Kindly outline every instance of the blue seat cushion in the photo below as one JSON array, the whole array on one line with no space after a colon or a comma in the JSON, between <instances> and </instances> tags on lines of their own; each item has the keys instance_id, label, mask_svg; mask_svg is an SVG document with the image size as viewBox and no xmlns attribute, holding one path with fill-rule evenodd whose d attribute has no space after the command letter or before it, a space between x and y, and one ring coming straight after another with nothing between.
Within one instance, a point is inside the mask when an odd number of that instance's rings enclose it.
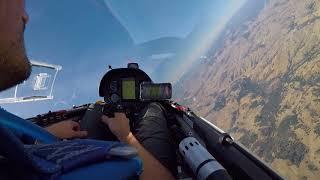
<instances>
[{"instance_id":1,"label":"blue seat cushion","mask_svg":"<svg viewBox=\"0 0 320 180\"><path fill-rule=\"evenodd\" d=\"M75 140L65 141L49 144L29 145L25 145L25 150L31 161L32 166L35 168L40 178L45 179L70 178L74 177L86 179L94 177L94 179L104 178L108 177L112 179L121 179L131 177L137 177L142 171L142 161L137 157L129 158L118 156L117 157L110 155L109 150L114 147L124 148L128 146L118 142L81 139L77 139Z\"/></svg>"},{"instance_id":2,"label":"blue seat cushion","mask_svg":"<svg viewBox=\"0 0 320 180\"><path fill-rule=\"evenodd\" d=\"M62 180L66 180L75 179L79 180L84 179L82 180L89 179L95 180L118 179L138 179L140 174L141 174L142 161L138 158L132 158L130 159L110 159L107 161L102 162L83 167L79 168L67 173L62 175L59 179Z\"/></svg>"}]
</instances>

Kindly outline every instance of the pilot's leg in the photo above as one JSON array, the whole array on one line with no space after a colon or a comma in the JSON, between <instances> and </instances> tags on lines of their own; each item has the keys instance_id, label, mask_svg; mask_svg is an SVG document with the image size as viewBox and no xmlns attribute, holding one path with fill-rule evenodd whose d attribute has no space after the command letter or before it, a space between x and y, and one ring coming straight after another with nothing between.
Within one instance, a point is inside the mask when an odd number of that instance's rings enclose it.
<instances>
[{"instance_id":1,"label":"pilot's leg","mask_svg":"<svg viewBox=\"0 0 320 180\"><path fill-rule=\"evenodd\" d=\"M167 125L167 121L161 105L158 103L150 103L141 113L140 118L136 121L135 126L135 135L138 139L141 144L156 158L167 168L169 169L174 176L177 174L176 166L175 151L172 144L170 140L169 130Z\"/></svg>"}]
</instances>

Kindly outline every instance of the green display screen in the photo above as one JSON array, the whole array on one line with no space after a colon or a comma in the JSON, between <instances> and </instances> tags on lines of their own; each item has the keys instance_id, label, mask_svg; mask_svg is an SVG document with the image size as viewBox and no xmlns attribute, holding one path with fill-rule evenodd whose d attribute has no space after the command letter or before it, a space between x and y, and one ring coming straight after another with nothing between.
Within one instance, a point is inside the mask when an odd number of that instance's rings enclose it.
<instances>
[{"instance_id":1,"label":"green display screen","mask_svg":"<svg viewBox=\"0 0 320 180\"><path fill-rule=\"evenodd\" d=\"M161 93L160 86L151 86L150 85L148 94L151 99L160 97L161 95Z\"/></svg>"},{"instance_id":2,"label":"green display screen","mask_svg":"<svg viewBox=\"0 0 320 180\"><path fill-rule=\"evenodd\" d=\"M132 100L136 99L135 88L135 80L133 79L123 79L122 82L122 99L128 100Z\"/></svg>"},{"instance_id":3,"label":"green display screen","mask_svg":"<svg viewBox=\"0 0 320 180\"><path fill-rule=\"evenodd\" d=\"M172 87L170 83L157 83L159 84L151 83L142 83L140 87L140 98L143 100L160 100L171 99L172 95Z\"/></svg>"}]
</instances>

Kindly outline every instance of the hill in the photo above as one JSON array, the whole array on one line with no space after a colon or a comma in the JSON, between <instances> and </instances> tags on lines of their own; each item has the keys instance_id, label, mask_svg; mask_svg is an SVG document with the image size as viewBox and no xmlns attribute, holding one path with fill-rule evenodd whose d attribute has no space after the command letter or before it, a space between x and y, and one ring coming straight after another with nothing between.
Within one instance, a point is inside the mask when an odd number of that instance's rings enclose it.
<instances>
[{"instance_id":1,"label":"hill","mask_svg":"<svg viewBox=\"0 0 320 180\"><path fill-rule=\"evenodd\" d=\"M290 179L317 179L320 172L320 45L320 2L313 0L270 0L248 18L240 18L235 24L234 17L221 35L213 44L208 53L209 60L197 64L176 83L175 89L182 99L183 104L188 105L201 115L226 131L231 133L235 138L268 163L281 174ZM246 3L244 7L238 13L243 15L250 3Z\"/></svg>"}]
</instances>

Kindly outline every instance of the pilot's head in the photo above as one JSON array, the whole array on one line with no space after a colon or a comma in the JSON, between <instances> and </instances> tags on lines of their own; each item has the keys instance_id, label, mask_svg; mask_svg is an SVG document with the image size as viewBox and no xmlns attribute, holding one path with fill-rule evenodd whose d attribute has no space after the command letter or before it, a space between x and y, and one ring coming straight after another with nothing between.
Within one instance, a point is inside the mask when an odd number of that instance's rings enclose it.
<instances>
[{"instance_id":1,"label":"pilot's head","mask_svg":"<svg viewBox=\"0 0 320 180\"><path fill-rule=\"evenodd\" d=\"M22 82L29 77L31 71L31 67L25 51L24 42L24 29L26 24L28 20L28 16L25 10L25 0L0 0L0 91L11 87L17 84Z\"/></svg>"}]
</instances>

